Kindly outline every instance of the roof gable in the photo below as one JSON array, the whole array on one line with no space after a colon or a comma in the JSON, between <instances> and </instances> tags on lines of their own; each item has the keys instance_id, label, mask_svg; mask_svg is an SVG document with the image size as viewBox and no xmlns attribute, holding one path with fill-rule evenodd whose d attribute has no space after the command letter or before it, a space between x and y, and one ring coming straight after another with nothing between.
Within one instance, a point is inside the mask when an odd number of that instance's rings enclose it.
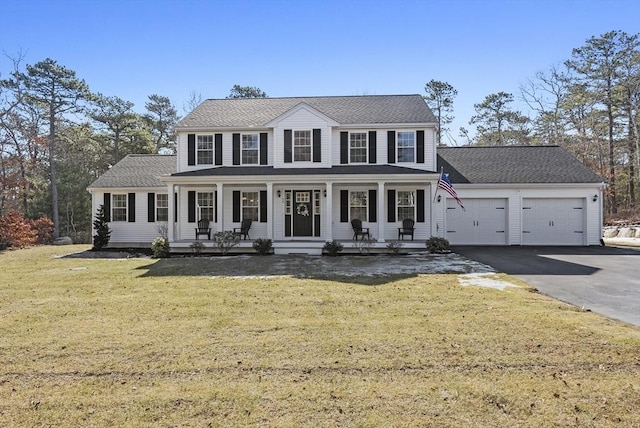
<instances>
[{"instance_id":1,"label":"roof gable","mask_svg":"<svg viewBox=\"0 0 640 428\"><path fill-rule=\"evenodd\" d=\"M305 103L306 102L300 102L299 104L275 118L266 124L265 125L269 127L275 127L278 123L283 121L293 116L302 111L306 111L322 120L326 122L331 126L337 126L338 123L321 112Z\"/></svg>"},{"instance_id":2,"label":"roof gable","mask_svg":"<svg viewBox=\"0 0 640 428\"><path fill-rule=\"evenodd\" d=\"M438 147L437 152L438 170L442 169L449 177L454 184L463 183L486 184L533 183L602 183L604 180L562 148L557 146L508 146L504 147Z\"/></svg>"},{"instance_id":3,"label":"roof gable","mask_svg":"<svg viewBox=\"0 0 640 428\"><path fill-rule=\"evenodd\" d=\"M435 124L437 120L422 97L422 95L410 95L335 96L315 97L228 99L212 99L206 100L179 122L178 129L184 128L265 127L274 120L301 104L305 104L341 125L379 124Z\"/></svg>"}]
</instances>

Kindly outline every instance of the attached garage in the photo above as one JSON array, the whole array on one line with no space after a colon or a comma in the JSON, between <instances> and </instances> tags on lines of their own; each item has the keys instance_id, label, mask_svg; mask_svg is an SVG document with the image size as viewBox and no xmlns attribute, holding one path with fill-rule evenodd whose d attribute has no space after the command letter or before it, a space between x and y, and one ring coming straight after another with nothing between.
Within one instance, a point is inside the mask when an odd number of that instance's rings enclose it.
<instances>
[{"instance_id":1,"label":"attached garage","mask_svg":"<svg viewBox=\"0 0 640 428\"><path fill-rule=\"evenodd\" d=\"M446 199L446 217L445 222L446 232L445 236L452 245L507 245L507 198L469 198L464 200L465 211L452 199Z\"/></svg>"},{"instance_id":2,"label":"attached garage","mask_svg":"<svg viewBox=\"0 0 640 428\"><path fill-rule=\"evenodd\" d=\"M522 245L585 245L585 198L524 198L522 204Z\"/></svg>"}]
</instances>

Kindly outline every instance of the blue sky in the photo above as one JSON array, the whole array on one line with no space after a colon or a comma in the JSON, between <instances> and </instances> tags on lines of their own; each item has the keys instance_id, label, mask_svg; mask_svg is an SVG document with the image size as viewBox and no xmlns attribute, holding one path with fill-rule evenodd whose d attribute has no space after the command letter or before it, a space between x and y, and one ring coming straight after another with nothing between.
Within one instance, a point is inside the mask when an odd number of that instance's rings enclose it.
<instances>
[{"instance_id":1,"label":"blue sky","mask_svg":"<svg viewBox=\"0 0 640 428\"><path fill-rule=\"evenodd\" d=\"M225 98L234 84L257 86L272 96L391 94L424 93L424 85L432 79L449 82L460 92L454 103L454 137L460 125L470 128L468 121L474 113L473 104L481 102L488 94L503 91L519 96L519 86L538 71L546 71L570 58L572 49L582 46L588 38L613 30L640 33L640 1L630 0L447 1L269 0L260 1L148 0L1 0L0 5L0 50L11 57L22 51L28 65L49 57L75 71L94 91L117 96L135 103L135 110L142 112L148 95L156 93L170 97L181 115L191 93L201 94L205 98ZM12 65L4 54L0 59L0 71L4 77Z\"/></svg>"}]
</instances>

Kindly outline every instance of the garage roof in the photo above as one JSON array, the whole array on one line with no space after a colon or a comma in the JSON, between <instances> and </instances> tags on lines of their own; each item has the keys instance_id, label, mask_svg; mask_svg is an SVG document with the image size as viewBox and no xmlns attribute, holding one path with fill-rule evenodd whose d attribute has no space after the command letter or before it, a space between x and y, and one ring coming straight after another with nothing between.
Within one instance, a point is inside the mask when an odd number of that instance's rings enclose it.
<instances>
[{"instance_id":1,"label":"garage roof","mask_svg":"<svg viewBox=\"0 0 640 428\"><path fill-rule=\"evenodd\" d=\"M603 183L603 179L588 168L576 158L559 146L509 146L505 147L438 147L437 153L438 172L442 168L454 184L461 183L507 184L512 183Z\"/></svg>"}]
</instances>

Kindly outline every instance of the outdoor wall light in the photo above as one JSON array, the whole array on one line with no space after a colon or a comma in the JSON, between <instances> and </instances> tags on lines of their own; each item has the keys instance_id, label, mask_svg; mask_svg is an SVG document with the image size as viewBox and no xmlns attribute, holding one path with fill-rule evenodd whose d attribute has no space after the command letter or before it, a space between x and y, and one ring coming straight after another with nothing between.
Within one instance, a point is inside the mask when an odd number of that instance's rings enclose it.
<instances>
[{"instance_id":1,"label":"outdoor wall light","mask_svg":"<svg viewBox=\"0 0 640 428\"><path fill-rule=\"evenodd\" d=\"M593 202L597 202L598 198L598 196L596 193L592 198Z\"/></svg>"},{"instance_id":2,"label":"outdoor wall light","mask_svg":"<svg viewBox=\"0 0 640 428\"><path fill-rule=\"evenodd\" d=\"M281 190L277 190L277 196L280 197L281 197Z\"/></svg>"},{"instance_id":3,"label":"outdoor wall light","mask_svg":"<svg viewBox=\"0 0 640 428\"><path fill-rule=\"evenodd\" d=\"M327 196L327 191L325 188L323 194L326 199Z\"/></svg>"},{"instance_id":4,"label":"outdoor wall light","mask_svg":"<svg viewBox=\"0 0 640 428\"><path fill-rule=\"evenodd\" d=\"M437 202L440 203L441 201L441 195L438 195L437 198Z\"/></svg>"}]
</instances>

